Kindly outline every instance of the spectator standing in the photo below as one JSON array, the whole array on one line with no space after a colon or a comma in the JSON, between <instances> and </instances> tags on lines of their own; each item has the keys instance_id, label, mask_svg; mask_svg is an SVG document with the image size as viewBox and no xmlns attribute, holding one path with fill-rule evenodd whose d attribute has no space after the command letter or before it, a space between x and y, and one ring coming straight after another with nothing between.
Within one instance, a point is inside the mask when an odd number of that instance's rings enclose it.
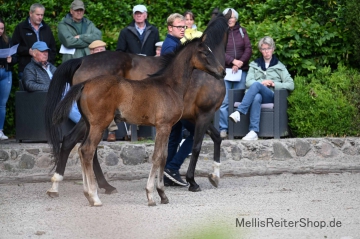
<instances>
[{"instance_id":1,"label":"spectator standing","mask_svg":"<svg viewBox=\"0 0 360 239\"><path fill-rule=\"evenodd\" d=\"M24 72L23 78L24 86L25 90L30 92L37 91L47 91L50 85L50 82L56 69L56 67L48 61L48 56L49 48L45 42L39 41L33 44L32 48L32 52L33 56L29 64L25 67ZM74 103L70 112L69 117L72 121L76 123L80 120L81 116L78 110L76 103Z\"/></svg>"},{"instance_id":2,"label":"spectator standing","mask_svg":"<svg viewBox=\"0 0 360 239\"><path fill-rule=\"evenodd\" d=\"M257 132L259 132L260 117L261 111L261 104L266 103L274 103L274 89L286 89L291 91L294 90L294 82L285 66L281 63L273 53L275 49L275 45L274 40L270 37L266 36L259 41L258 46L259 50L262 54L262 57L258 58L254 61L250 63L250 68L246 80L246 86L249 88L246 93L241 103L234 113L233 113L228 117L236 123L240 121L240 114L247 114L250 110L250 118L249 133L241 139L246 140L257 140L258 138Z\"/></svg>"},{"instance_id":3,"label":"spectator standing","mask_svg":"<svg viewBox=\"0 0 360 239\"><path fill-rule=\"evenodd\" d=\"M164 171L164 182L165 186L188 186L188 184L182 180L180 175L179 170L184 161L191 151L192 150L193 140L195 125L190 122L186 120L180 120L173 126L169 137L168 150L168 155L167 160ZM172 13L167 19L167 25L168 33L163 43L161 51L161 55L169 53L174 52L181 43L180 39L184 37L184 33L186 28L185 19L183 15L176 13ZM190 134L184 141L181 145L178 151L177 150L182 140L183 136L183 127L187 129Z\"/></svg>"},{"instance_id":4,"label":"spectator standing","mask_svg":"<svg viewBox=\"0 0 360 239\"><path fill-rule=\"evenodd\" d=\"M135 54L140 54L148 56L156 56L156 49L155 45L159 40L159 34L158 29L147 21L147 15L148 17L147 8L143 5L137 5L133 7L133 20L128 26L121 30L118 39L117 46L116 50Z\"/></svg>"},{"instance_id":5,"label":"spectator standing","mask_svg":"<svg viewBox=\"0 0 360 239\"><path fill-rule=\"evenodd\" d=\"M195 18L194 14L190 11L188 9L183 15L185 18L185 24L187 28L185 30L184 36L181 40L181 43L183 43L194 38L198 38L202 36L202 32L197 30L197 27L195 23Z\"/></svg>"},{"instance_id":6,"label":"spectator standing","mask_svg":"<svg viewBox=\"0 0 360 239\"><path fill-rule=\"evenodd\" d=\"M5 121L6 111L6 104L8 100L11 91L12 83L12 67L17 61L16 54L4 58L0 58L0 140L5 140L9 138L3 133L3 130ZM5 22L0 18L0 49L4 49L12 47L12 39L7 35L5 26Z\"/></svg>"},{"instance_id":7,"label":"spectator standing","mask_svg":"<svg viewBox=\"0 0 360 239\"><path fill-rule=\"evenodd\" d=\"M15 29L12 37L13 45L19 44L17 50L18 62L19 60L18 77L19 81L22 81L23 72L26 65L31 61L32 55L31 47L35 42L40 41L46 42L49 48L49 62L55 65L56 49L56 43L51 29L43 20L44 15L45 11L45 8L42 4L36 3L31 5L29 13L29 17L24 21L18 24Z\"/></svg>"},{"instance_id":8,"label":"spectator standing","mask_svg":"<svg viewBox=\"0 0 360 239\"><path fill-rule=\"evenodd\" d=\"M245 28L241 27L238 21L238 12L231 8L226 8L223 12L224 15L227 14L230 9L232 14L228 22L229 26L228 36L228 40L226 48L225 59L225 65L227 72L227 74L224 79L225 84L226 88L226 93L224 99L220 108L220 120L219 125L220 131L220 135L223 139L227 137L228 125L228 118L229 114L228 109L228 93L230 89L245 89L246 79L247 72L249 68L249 61L251 57L252 53L252 47L247 33Z\"/></svg>"},{"instance_id":9,"label":"spectator standing","mask_svg":"<svg viewBox=\"0 0 360 239\"><path fill-rule=\"evenodd\" d=\"M89 46L93 41L97 40L101 40L102 34L100 30L95 26L93 22L88 19L84 17L85 7L83 1L79 0L74 0L71 4L70 8L70 12L62 19L58 25L58 36L61 43L65 48L61 48L60 52L63 53L62 62L75 58L79 58L90 54Z\"/></svg>"}]
</instances>

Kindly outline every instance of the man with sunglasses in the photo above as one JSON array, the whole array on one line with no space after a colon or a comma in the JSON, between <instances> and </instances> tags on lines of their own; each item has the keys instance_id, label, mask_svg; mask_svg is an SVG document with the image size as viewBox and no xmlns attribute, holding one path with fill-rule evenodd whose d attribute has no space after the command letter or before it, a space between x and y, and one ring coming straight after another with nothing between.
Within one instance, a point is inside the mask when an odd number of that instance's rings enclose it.
<instances>
[{"instance_id":1,"label":"man with sunglasses","mask_svg":"<svg viewBox=\"0 0 360 239\"><path fill-rule=\"evenodd\" d=\"M180 175L179 170L184 161L191 151L192 149L194 132L195 128L194 124L186 120L180 120L173 126L169 137L168 150L168 155L167 160L164 171L164 186L188 186L188 183L183 180ZM163 43L161 51L161 55L162 55L176 51L176 49L181 43L180 39L184 37L185 29L186 29L185 18L184 16L178 13L172 13L167 19L167 25L168 33ZM181 142L183 138L183 128L187 129L190 133L182 143ZM178 150L179 144L180 146L179 150Z\"/></svg>"},{"instance_id":2,"label":"man with sunglasses","mask_svg":"<svg viewBox=\"0 0 360 239\"><path fill-rule=\"evenodd\" d=\"M84 17L85 9L84 3L80 0L74 0L71 4L70 9L70 13L63 18L58 25L58 35L59 39L62 44L62 46L59 52L63 54L62 58L62 62L75 58L79 58L90 54L89 46L93 41L97 40L101 40L102 34L100 30L95 26L93 22L88 19Z\"/></svg>"}]
</instances>

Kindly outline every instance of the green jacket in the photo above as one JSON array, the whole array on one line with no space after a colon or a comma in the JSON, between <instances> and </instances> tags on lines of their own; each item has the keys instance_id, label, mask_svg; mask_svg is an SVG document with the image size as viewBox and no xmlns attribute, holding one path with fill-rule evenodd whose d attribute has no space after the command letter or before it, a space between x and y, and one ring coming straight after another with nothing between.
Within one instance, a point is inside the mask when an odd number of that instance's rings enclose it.
<instances>
[{"instance_id":1,"label":"green jacket","mask_svg":"<svg viewBox=\"0 0 360 239\"><path fill-rule=\"evenodd\" d=\"M62 58L62 62L66 61L73 58L79 58L90 54L90 51L88 47L94 40L102 40L102 33L89 19L85 18L82 19L82 27L81 32L78 32L77 28L76 28L72 19L71 14L67 14L67 16L60 21L58 25L58 36L61 43L63 45L67 48L71 49L76 48L74 55L68 54L63 54ZM75 38L73 37L80 34L80 38Z\"/></svg>"},{"instance_id":2,"label":"green jacket","mask_svg":"<svg viewBox=\"0 0 360 239\"><path fill-rule=\"evenodd\" d=\"M291 91L294 90L294 82L288 71L285 66L280 61L275 65L270 67L265 71L263 71L259 65L255 62L254 61L250 63L250 67L246 78L246 87L248 88L256 81L261 83L264 80L268 79L272 80L275 84L275 89L286 89ZM274 90L274 87L269 89Z\"/></svg>"}]
</instances>

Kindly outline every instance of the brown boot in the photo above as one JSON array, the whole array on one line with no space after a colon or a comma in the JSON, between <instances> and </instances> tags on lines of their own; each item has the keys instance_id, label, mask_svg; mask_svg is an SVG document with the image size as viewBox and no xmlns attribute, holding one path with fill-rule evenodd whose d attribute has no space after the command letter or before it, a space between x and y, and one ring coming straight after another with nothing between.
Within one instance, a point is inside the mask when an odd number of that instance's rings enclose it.
<instances>
[{"instance_id":1,"label":"brown boot","mask_svg":"<svg viewBox=\"0 0 360 239\"><path fill-rule=\"evenodd\" d=\"M112 142L116 141L116 137L115 132L109 132L108 135L107 140L108 142Z\"/></svg>"}]
</instances>

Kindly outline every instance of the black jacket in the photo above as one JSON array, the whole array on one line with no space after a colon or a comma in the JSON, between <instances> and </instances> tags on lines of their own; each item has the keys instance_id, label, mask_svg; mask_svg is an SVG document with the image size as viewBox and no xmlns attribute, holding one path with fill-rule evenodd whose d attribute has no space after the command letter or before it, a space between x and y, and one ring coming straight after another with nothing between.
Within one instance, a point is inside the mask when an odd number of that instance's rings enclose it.
<instances>
[{"instance_id":1,"label":"black jacket","mask_svg":"<svg viewBox=\"0 0 360 239\"><path fill-rule=\"evenodd\" d=\"M17 63L17 58L16 54L14 54L10 57L12 57L11 63L8 63L6 58L0 58L0 65L6 66L5 67L6 71L12 70L12 66ZM8 43L5 43L1 35L0 37L0 49L12 48L11 47L13 46L12 41L13 40L9 37Z\"/></svg>"},{"instance_id":2,"label":"black jacket","mask_svg":"<svg viewBox=\"0 0 360 239\"><path fill-rule=\"evenodd\" d=\"M157 28L149 23L146 19L146 28L144 34L145 34L144 39L142 44L139 36L137 31L135 27L135 21L134 21L126 27L120 32L117 44L117 51L119 51L137 54L143 54L149 56L155 56L156 50L155 44L159 41L159 33Z\"/></svg>"},{"instance_id":3,"label":"black jacket","mask_svg":"<svg viewBox=\"0 0 360 239\"><path fill-rule=\"evenodd\" d=\"M29 17L26 20L18 24L15 29L13 35L12 39L14 45L19 44L17 51L18 58L19 62L19 72L23 72L26 65L30 62L32 57L29 53L29 50L32 46L37 40L36 35L29 23ZM39 31L39 40L46 42L46 43L50 49L49 52L49 57L48 61L53 64L55 63L56 51L56 44L51 28L47 24L42 21L42 26Z\"/></svg>"}]
</instances>

